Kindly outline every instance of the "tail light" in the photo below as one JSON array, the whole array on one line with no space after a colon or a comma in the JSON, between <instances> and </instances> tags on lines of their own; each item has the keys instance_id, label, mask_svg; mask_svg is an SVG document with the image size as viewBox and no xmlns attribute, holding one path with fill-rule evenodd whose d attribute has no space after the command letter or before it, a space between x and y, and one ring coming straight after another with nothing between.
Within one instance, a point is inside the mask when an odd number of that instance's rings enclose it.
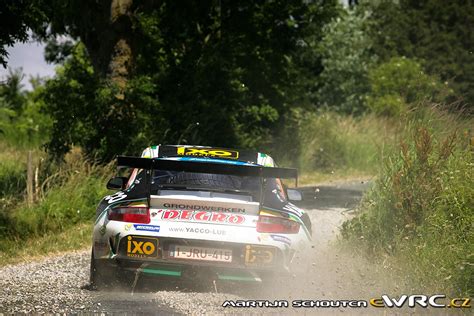
<instances>
[{"instance_id":1,"label":"tail light","mask_svg":"<svg viewBox=\"0 0 474 316\"><path fill-rule=\"evenodd\" d=\"M257 232L266 233L279 233L294 234L298 233L300 228L300 224L294 221L287 219L279 217L267 216L260 215L257 224Z\"/></svg>"},{"instance_id":2,"label":"tail light","mask_svg":"<svg viewBox=\"0 0 474 316\"><path fill-rule=\"evenodd\" d=\"M109 211L108 218L110 220L128 222L138 223L142 223L146 224L150 223L150 213L148 208L144 207L117 207L113 208Z\"/></svg>"}]
</instances>

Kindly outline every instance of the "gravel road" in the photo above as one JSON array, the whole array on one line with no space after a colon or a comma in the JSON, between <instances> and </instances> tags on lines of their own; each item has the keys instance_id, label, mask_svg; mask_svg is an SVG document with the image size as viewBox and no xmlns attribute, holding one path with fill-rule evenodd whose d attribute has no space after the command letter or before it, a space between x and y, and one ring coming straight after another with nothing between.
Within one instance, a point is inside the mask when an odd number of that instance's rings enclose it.
<instances>
[{"instance_id":1,"label":"gravel road","mask_svg":"<svg viewBox=\"0 0 474 316\"><path fill-rule=\"evenodd\" d=\"M334 242L337 238L338 229L343 221L351 216L349 211L357 202L365 185L358 183L331 186L309 187L304 189L305 202L303 206L307 209L313 222L314 244L307 256L298 259L310 266L304 273L304 278L295 278L284 283L276 282L266 287L224 288L211 284L205 285L199 284L181 285L161 290L140 283L132 294L129 289L118 289L113 292L103 292L90 290L88 285L89 263L90 255L89 250L71 252L34 262L5 266L0 269L0 282L2 290L0 296L0 312L11 313L91 313L106 312L136 314L188 314L259 313L268 312L285 314L302 312L298 309L250 309L224 308L220 305L226 300L249 299L287 300L304 299L367 299L374 294L387 289L387 284L373 277L373 271L368 263L334 247ZM305 309L304 313L315 314L327 314L328 310L322 309ZM332 309L333 314L346 311Z\"/></svg>"}]
</instances>

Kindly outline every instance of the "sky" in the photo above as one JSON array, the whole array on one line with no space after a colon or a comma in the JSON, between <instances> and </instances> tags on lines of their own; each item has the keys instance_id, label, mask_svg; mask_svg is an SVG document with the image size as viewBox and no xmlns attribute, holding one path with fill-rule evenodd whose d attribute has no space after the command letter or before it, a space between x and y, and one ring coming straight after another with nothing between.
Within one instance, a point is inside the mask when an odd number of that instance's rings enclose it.
<instances>
[{"instance_id":1,"label":"sky","mask_svg":"<svg viewBox=\"0 0 474 316\"><path fill-rule=\"evenodd\" d=\"M12 47L8 47L7 50L9 54L7 67L14 68L23 68L24 77L22 82L26 90L31 90L31 86L29 83L29 77L38 75L42 77L46 76L50 77L54 76L54 69L55 65L46 63L43 56L44 52L44 44L32 41L24 43L17 43ZM8 68L6 69L0 65L0 80L3 81L8 73Z\"/></svg>"}]
</instances>

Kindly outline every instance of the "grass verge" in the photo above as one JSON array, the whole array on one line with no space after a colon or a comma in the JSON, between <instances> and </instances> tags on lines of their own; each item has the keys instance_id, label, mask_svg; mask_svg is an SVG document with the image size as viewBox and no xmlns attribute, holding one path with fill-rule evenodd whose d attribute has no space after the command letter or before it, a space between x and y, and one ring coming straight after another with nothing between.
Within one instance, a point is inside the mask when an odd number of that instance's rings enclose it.
<instances>
[{"instance_id":1,"label":"grass verge","mask_svg":"<svg viewBox=\"0 0 474 316\"><path fill-rule=\"evenodd\" d=\"M92 223L81 223L70 227L66 230L58 233L52 233L27 239L13 238L4 240L2 250L0 250L0 266L8 264L12 264L29 261L60 253L67 251L83 249L87 249L91 247Z\"/></svg>"},{"instance_id":2,"label":"grass verge","mask_svg":"<svg viewBox=\"0 0 474 316\"><path fill-rule=\"evenodd\" d=\"M39 178L43 180L40 186L40 194L34 204L28 205L24 199L23 194L2 192L2 203L0 209L0 236L3 240L0 244L0 264L15 262L39 255L80 248L90 243L91 229L96 207L101 198L109 192L105 187L106 180L113 170L108 166L101 166L93 164L87 161L78 150L74 150L66 157L65 162L47 167L48 174Z\"/></svg>"},{"instance_id":3,"label":"grass verge","mask_svg":"<svg viewBox=\"0 0 474 316\"><path fill-rule=\"evenodd\" d=\"M424 111L424 113L414 113L414 118L408 121L404 139L396 151L385 160L382 171L378 177L374 187L365 197L357 216L343 225L342 236L352 248L364 251L369 257L379 261L399 278L399 283L404 285L404 289L410 293L419 292L442 293L454 295L472 296L474 281L474 255L473 251L474 239L474 231L471 226L474 221L474 149L469 145L472 121L455 118L448 114L437 111Z\"/></svg>"}]
</instances>

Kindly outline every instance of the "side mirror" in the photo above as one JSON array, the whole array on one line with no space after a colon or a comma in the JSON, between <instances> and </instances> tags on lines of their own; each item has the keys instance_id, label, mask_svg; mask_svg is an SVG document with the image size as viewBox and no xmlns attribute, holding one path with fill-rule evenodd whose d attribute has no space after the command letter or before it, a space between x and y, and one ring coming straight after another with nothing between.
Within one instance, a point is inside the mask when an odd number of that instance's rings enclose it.
<instances>
[{"instance_id":1,"label":"side mirror","mask_svg":"<svg viewBox=\"0 0 474 316\"><path fill-rule=\"evenodd\" d=\"M109 180L106 186L108 188L106 189L115 190L120 190L124 188L127 182L127 178L125 177L114 177Z\"/></svg>"},{"instance_id":2,"label":"side mirror","mask_svg":"<svg viewBox=\"0 0 474 316\"><path fill-rule=\"evenodd\" d=\"M301 192L295 189L287 189L287 195L289 200L292 201L302 201L303 199Z\"/></svg>"}]
</instances>

